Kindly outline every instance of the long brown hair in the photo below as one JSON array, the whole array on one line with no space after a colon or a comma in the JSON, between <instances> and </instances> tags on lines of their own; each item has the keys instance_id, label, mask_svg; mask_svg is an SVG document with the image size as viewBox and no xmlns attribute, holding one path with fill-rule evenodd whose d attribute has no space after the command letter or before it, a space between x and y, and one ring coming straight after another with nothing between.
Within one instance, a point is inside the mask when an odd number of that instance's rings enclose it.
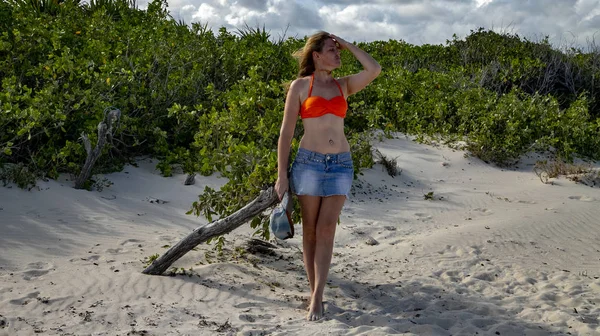
<instances>
[{"instance_id":1,"label":"long brown hair","mask_svg":"<svg viewBox=\"0 0 600 336\"><path fill-rule=\"evenodd\" d=\"M309 37L304 47L293 54L294 57L298 59L299 63L299 67L298 78L308 76L313 74L316 70L314 61L312 56L313 52L321 52L323 49L326 40L330 38L330 34L324 31L319 31Z\"/></svg>"}]
</instances>

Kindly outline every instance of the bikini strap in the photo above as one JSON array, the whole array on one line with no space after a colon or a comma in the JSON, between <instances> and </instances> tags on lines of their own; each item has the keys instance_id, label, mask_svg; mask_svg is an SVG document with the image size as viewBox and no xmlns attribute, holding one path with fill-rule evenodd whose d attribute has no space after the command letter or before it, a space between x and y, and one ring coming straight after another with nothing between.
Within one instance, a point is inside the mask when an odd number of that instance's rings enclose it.
<instances>
[{"instance_id":1,"label":"bikini strap","mask_svg":"<svg viewBox=\"0 0 600 336\"><path fill-rule=\"evenodd\" d=\"M312 74L309 88L308 97L310 97L312 92L313 87L314 75L314 71L313 74Z\"/></svg>"},{"instance_id":2,"label":"bikini strap","mask_svg":"<svg viewBox=\"0 0 600 336\"><path fill-rule=\"evenodd\" d=\"M340 92L342 97L344 97L344 94L340 85L336 79L334 77L334 80L339 89Z\"/></svg>"}]
</instances>

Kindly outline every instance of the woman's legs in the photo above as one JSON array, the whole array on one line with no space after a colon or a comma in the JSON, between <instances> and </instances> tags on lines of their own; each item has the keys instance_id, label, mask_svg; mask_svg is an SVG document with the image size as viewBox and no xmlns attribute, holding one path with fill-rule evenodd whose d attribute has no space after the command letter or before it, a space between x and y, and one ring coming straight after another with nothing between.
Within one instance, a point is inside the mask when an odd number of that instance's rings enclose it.
<instances>
[{"instance_id":1,"label":"woman's legs","mask_svg":"<svg viewBox=\"0 0 600 336\"><path fill-rule=\"evenodd\" d=\"M316 225L322 198L318 196L309 196L303 195L298 197L300 203L302 219L303 235L303 256L305 268L309 282L311 291L311 297L314 290L315 278L315 271L314 264L316 241Z\"/></svg>"},{"instance_id":2,"label":"woman's legs","mask_svg":"<svg viewBox=\"0 0 600 336\"><path fill-rule=\"evenodd\" d=\"M302 226L304 231L308 227L309 232L303 231L303 236L304 258L311 289L311 300L307 319L312 321L320 319L323 314L323 296L332 256L334 239L337 222L341 211L345 201L345 196L331 196L321 198L319 203L313 200L301 199L301 203L303 218L303 223L305 223L305 212L308 216L308 222ZM304 205L308 206L305 211ZM314 205L320 203L319 207ZM317 210L316 217L314 210Z\"/></svg>"}]
</instances>

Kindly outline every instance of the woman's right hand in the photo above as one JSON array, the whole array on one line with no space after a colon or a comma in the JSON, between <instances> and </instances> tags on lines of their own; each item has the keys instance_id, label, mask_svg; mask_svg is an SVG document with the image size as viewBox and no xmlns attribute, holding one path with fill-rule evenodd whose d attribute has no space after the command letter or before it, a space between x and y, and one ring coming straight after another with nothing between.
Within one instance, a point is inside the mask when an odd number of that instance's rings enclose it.
<instances>
[{"instance_id":1,"label":"woman's right hand","mask_svg":"<svg viewBox=\"0 0 600 336\"><path fill-rule=\"evenodd\" d=\"M341 38L333 34L330 34L330 36L338 46L340 50L348 49L349 42L348 42Z\"/></svg>"},{"instance_id":2,"label":"woman's right hand","mask_svg":"<svg viewBox=\"0 0 600 336\"><path fill-rule=\"evenodd\" d=\"M277 194L280 201L282 200L283 196L288 189L289 187L289 179L286 177L279 177L276 182L275 185L275 191Z\"/></svg>"}]
</instances>

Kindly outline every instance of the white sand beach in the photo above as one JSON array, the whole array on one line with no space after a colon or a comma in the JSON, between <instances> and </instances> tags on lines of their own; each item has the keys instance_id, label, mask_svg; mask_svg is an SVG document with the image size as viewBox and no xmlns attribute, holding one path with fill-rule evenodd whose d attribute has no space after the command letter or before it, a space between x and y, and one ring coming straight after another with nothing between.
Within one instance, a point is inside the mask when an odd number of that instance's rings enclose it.
<instances>
[{"instance_id":1,"label":"white sand beach","mask_svg":"<svg viewBox=\"0 0 600 336\"><path fill-rule=\"evenodd\" d=\"M75 190L65 176L59 181L41 181L30 192L14 186L0 187L0 335L475 335L600 335L600 185L591 187L560 177L545 185L532 171L535 158L527 159L512 169L502 169L443 145L421 145L400 134L396 138L373 143L387 158L397 158L400 176L390 177L379 163L354 180L353 194L344 207L337 233L329 281L325 291L325 318L316 322L305 321L308 287L301 256L301 225L297 225L294 239L275 242L275 256L240 252L254 231L247 224L227 235L223 256L216 254L212 245L202 244L172 265L184 274L173 276L151 276L142 274L145 258L164 251L207 220L186 213L207 184L215 188L226 182L222 178L197 176L195 185L184 186L185 174L164 178L155 170L156 160L140 159L138 167L128 166L121 172L103 176L113 184L100 191ZM431 192L433 199L426 200L424 195Z\"/></svg>"}]
</instances>

